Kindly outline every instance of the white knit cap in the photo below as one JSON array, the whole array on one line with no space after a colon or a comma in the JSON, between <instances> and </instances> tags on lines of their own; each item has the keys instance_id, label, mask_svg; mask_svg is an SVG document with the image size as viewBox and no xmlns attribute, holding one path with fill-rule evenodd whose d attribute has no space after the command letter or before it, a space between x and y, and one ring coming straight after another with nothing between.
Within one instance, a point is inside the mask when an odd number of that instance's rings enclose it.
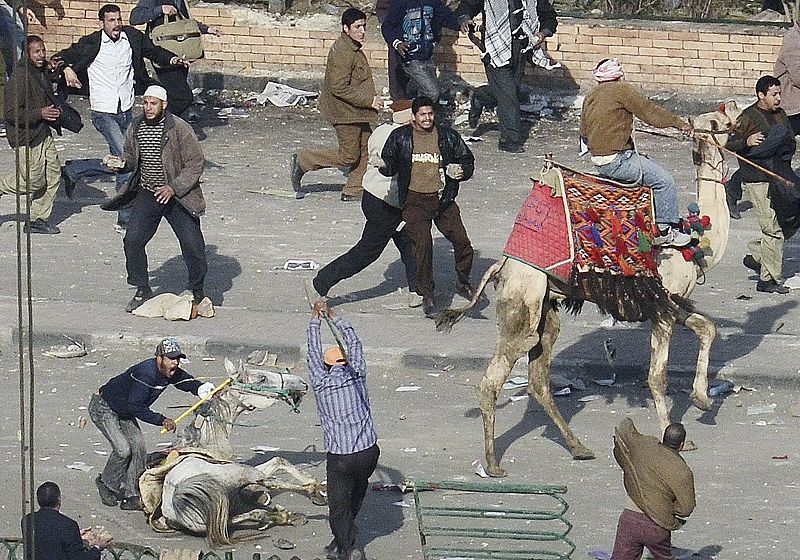
<instances>
[{"instance_id":1,"label":"white knit cap","mask_svg":"<svg viewBox=\"0 0 800 560\"><path fill-rule=\"evenodd\" d=\"M163 101L167 101L167 93L166 89L159 85L150 85L146 90L143 95L143 97L154 97Z\"/></svg>"}]
</instances>

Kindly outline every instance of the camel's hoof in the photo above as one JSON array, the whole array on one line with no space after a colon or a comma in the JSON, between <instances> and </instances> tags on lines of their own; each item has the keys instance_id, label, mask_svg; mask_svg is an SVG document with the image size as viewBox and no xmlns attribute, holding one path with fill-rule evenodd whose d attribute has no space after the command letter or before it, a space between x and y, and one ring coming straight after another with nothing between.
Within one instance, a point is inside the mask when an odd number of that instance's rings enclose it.
<instances>
[{"instance_id":1,"label":"camel's hoof","mask_svg":"<svg viewBox=\"0 0 800 560\"><path fill-rule=\"evenodd\" d=\"M698 449L698 447L694 442L690 440L686 440L682 449L682 451L694 451Z\"/></svg>"},{"instance_id":2,"label":"camel's hoof","mask_svg":"<svg viewBox=\"0 0 800 560\"><path fill-rule=\"evenodd\" d=\"M292 526L301 526L307 524L307 517L300 513L290 513L288 516L287 523Z\"/></svg>"},{"instance_id":3,"label":"camel's hoof","mask_svg":"<svg viewBox=\"0 0 800 560\"><path fill-rule=\"evenodd\" d=\"M706 395L702 395L694 392L690 395L694 406L699 409L705 411L711 410L712 406L712 400Z\"/></svg>"},{"instance_id":4,"label":"camel's hoof","mask_svg":"<svg viewBox=\"0 0 800 560\"><path fill-rule=\"evenodd\" d=\"M498 465L489 465L485 471L492 477L497 478L501 478L506 476L506 471Z\"/></svg>"},{"instance_id":5,"label":"camel's hoof","mask_svg":"<svg viewBox=\"0 0 800 560\"><path fill-rule=\"evenodd\" d=\"M595 459L595 454L588 448L582 445L579 445L572 450L572 456L574 460L590 460Z\"/></svg>"}]
</instances>

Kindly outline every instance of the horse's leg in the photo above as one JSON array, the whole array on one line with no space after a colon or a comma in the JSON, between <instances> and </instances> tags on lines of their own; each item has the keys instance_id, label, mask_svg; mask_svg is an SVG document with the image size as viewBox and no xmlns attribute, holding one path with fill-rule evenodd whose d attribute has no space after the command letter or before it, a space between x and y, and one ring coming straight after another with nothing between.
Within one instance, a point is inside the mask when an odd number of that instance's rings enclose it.
<instances>
[{"instance_id":1,"label":"horse's leg","mask_svg":"<svg viewBox=\"0 0 800 560\"><path fill-rule=\"evenodd\" d=\"M668 382L668 374L667 370L670 344L674 327L674 321L668 318L664 319L653 319L651 334L651 359L647 382L652 394L660 425L661 435L669 424L669 417L666 394Z\"/></svg>"},{"instance_id":2,"label":"horse's leg","mask_svg":"<svg viewBox=\"0 0 800 560\"><path fill-rule=\"evenodd\" d=\"M488 474L494 477L505 477L505 472L499 465L495 449L495 434L496 402L502 386L508 378L512 368L518 359L539 342L539 336L537 330L541 319L542 303L546 292L547 282L545 274L526 274L530 269L525 269L525 273L516 273L519 278L505 278L500 288L496 311L498 330L495 351L486 371L476 390L483 421L485 450Z\"/></svg>"},{"instance_id":3,"label":"horse's leg","mask_svg":"<svg viewBox=\"0 0 800 560\"><path fill-rule=\"evenodd\" d=\"M693 331L697 336L699 340L699 350L696 369L691 396L693 404L699 409L706 411L711 410L712 402L708 395L708 367L711 347L716 336L716 327L714 322L707 317L698 313L693 313L686 318L684 325Z\"/></svg>"},{"instance_id":4,"label":"horse's leg","mask_svg":"<svg viewBox=\"0 0 800 560\"><path fill-rule=\"evenodd\" d=\"M565 439L574 459L578 460L595 459L594 453L582 444L564 419L554 400L550 384L550 376L553 353L553 348L560 332L560 318L557 311L550 302L546 302L547 310L544 316L540 330L540 341L538 345L529 351L529 378L528 393L533 395L559 429Z\"/></svg>"},{"instance_id":5,"label":"horse's leg","mask_svg":"<svg viewBox=\"0 0 800 560\"><path fill-rule=\"evenodd\" d=\"M326 505L327 501L325 497L325 486L312 476L296 467L284 458L280 457L275 457L256 467L268 479L265 483L268 488L276 490L282 490L306 493L315 505ZM282 472L293 478L297 483L282 482L273 478L278 472Z\"/></svg>"},{"instance_id":6,"label":"horse's leg","mask_svg":"<svg viewBox=\"0 0 800 560\"><path fill-rule=\"evenodd\" d=\"M286 525L299 526L305 524L307 520L306 516L298 513L294 513L282 508L256 508L231 518L229 522L230 528L235 529L238 525L257 524L259 529L265 529L275 525Z\"/></svg>"}]
</instances>

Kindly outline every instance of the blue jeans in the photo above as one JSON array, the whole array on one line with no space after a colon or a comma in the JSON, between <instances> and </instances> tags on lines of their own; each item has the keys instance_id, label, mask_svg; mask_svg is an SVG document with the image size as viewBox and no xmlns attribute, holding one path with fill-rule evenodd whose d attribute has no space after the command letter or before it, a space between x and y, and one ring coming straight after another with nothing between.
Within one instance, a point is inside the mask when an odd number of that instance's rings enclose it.
<instances>
[{"instance_id":1,"label":"blue jeans","mask_svg":"<svg viewBox=\"0 0 800 560\"><path fill-rule=\"evenodd\" d=\"M640 183L651 187L653 191L655 218L657 224L676 224L679 220L679 215L677 197L677 188L674 180L670 173L651 160L638 154L633 149L619 153L613 161L605 165L596 167L600 174L613 180L625 183Z\"/></svg>"},{"instance_id":2,"label":"blue jeans","mask_svg":"<svg viewBox=\"0 0 800 560\"><path fill-rule=\"evenodd\" d=\"M0 1L0 46L5 62L7 75L10 76L13 70L15 64L22 54L25 38L24 28L22 22L19 17L9 5L5 1ZM16 44L12 41L16 37Z\"/></svg>"},{"instance_id":3,"label":"blue jeans","mask_svg":"<svg viewBox=\"0 0 800 560\"><path fill-rule=\"evenodd\" d=\"M440 89L436 74L436 68L432 59L427 60L410 60L402 62L402 68L404 73L408 77L417 96L424 96L428 97L434 101L437 101L440 95Z\"/></svg>"},{"instance_id":4,"label":"blue jeans","mask_svg":"<svg viewBox=\"0 0 800 560\"><path fill-rule=\"evenodd\" d=\"M114 114L91 111L90 115L92 123L96 129L104 138L108 145L111 155L123 157L125 135L132 118L132 109ZM120 192L130 177L131 173L114 173L104 166L99 159L89 159L85 160L74 160L66 163L65 171L73 182L86 177L100 175L102 176L115 175L115 191ZM118 212L118 222L125 225L130 219L130 207L125 207Z\"/></svg>"}]
</instances>

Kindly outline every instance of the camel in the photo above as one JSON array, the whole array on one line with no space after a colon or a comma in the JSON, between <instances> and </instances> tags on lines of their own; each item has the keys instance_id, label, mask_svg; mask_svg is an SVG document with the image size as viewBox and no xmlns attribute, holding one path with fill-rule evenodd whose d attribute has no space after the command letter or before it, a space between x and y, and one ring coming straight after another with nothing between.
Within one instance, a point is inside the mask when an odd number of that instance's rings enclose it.
<instances>
[{"instance_id":1,"label":"camel","mask_svg":"<svg viewBox=\"0 0 800 560\"><path fill-rule=\"evenodd\" d=\"M496 311L498 332L494 354L476 390L484 426L487 472L494 477L506 476L495 455L495 419L497 398L516 361L524 355L528 355L528 391L544 409L561 432L574 460L593 459L595 454L577 438L559 411L552 395L549 377L554 345L560 333L558 306L572 295L570 288L537 269L516 260L504 257L487 270L469 303L465 307L447 310L437 317L437 330L447 331L476 305L489 282L494 279L497 294ZM730 219L726 205L723 181L723 154L714 144L722 146L740 111L732 101L715 112L703 114L694 119L695 130L693 152L696 169L696 195L701 214L711 217L712 227L705 235L710 243L702 270L693 262L687 262L678 250L663 248L658 259L658 270L664 287L675 301L685 301L695 288L698 278L721 260L727 247ZM653 397L662 432L670 422L666 397L668 352L676 321L689 328L699 337L700 345L691 397L693 404L701 410L709 410L712 404L707 394L708 385L707 372L711 345L716 335L716 325L707 317L683 305L675 313L660 315L652 321L651 342L651 358L647 382Z\"/></svg>"}]
</instances>

